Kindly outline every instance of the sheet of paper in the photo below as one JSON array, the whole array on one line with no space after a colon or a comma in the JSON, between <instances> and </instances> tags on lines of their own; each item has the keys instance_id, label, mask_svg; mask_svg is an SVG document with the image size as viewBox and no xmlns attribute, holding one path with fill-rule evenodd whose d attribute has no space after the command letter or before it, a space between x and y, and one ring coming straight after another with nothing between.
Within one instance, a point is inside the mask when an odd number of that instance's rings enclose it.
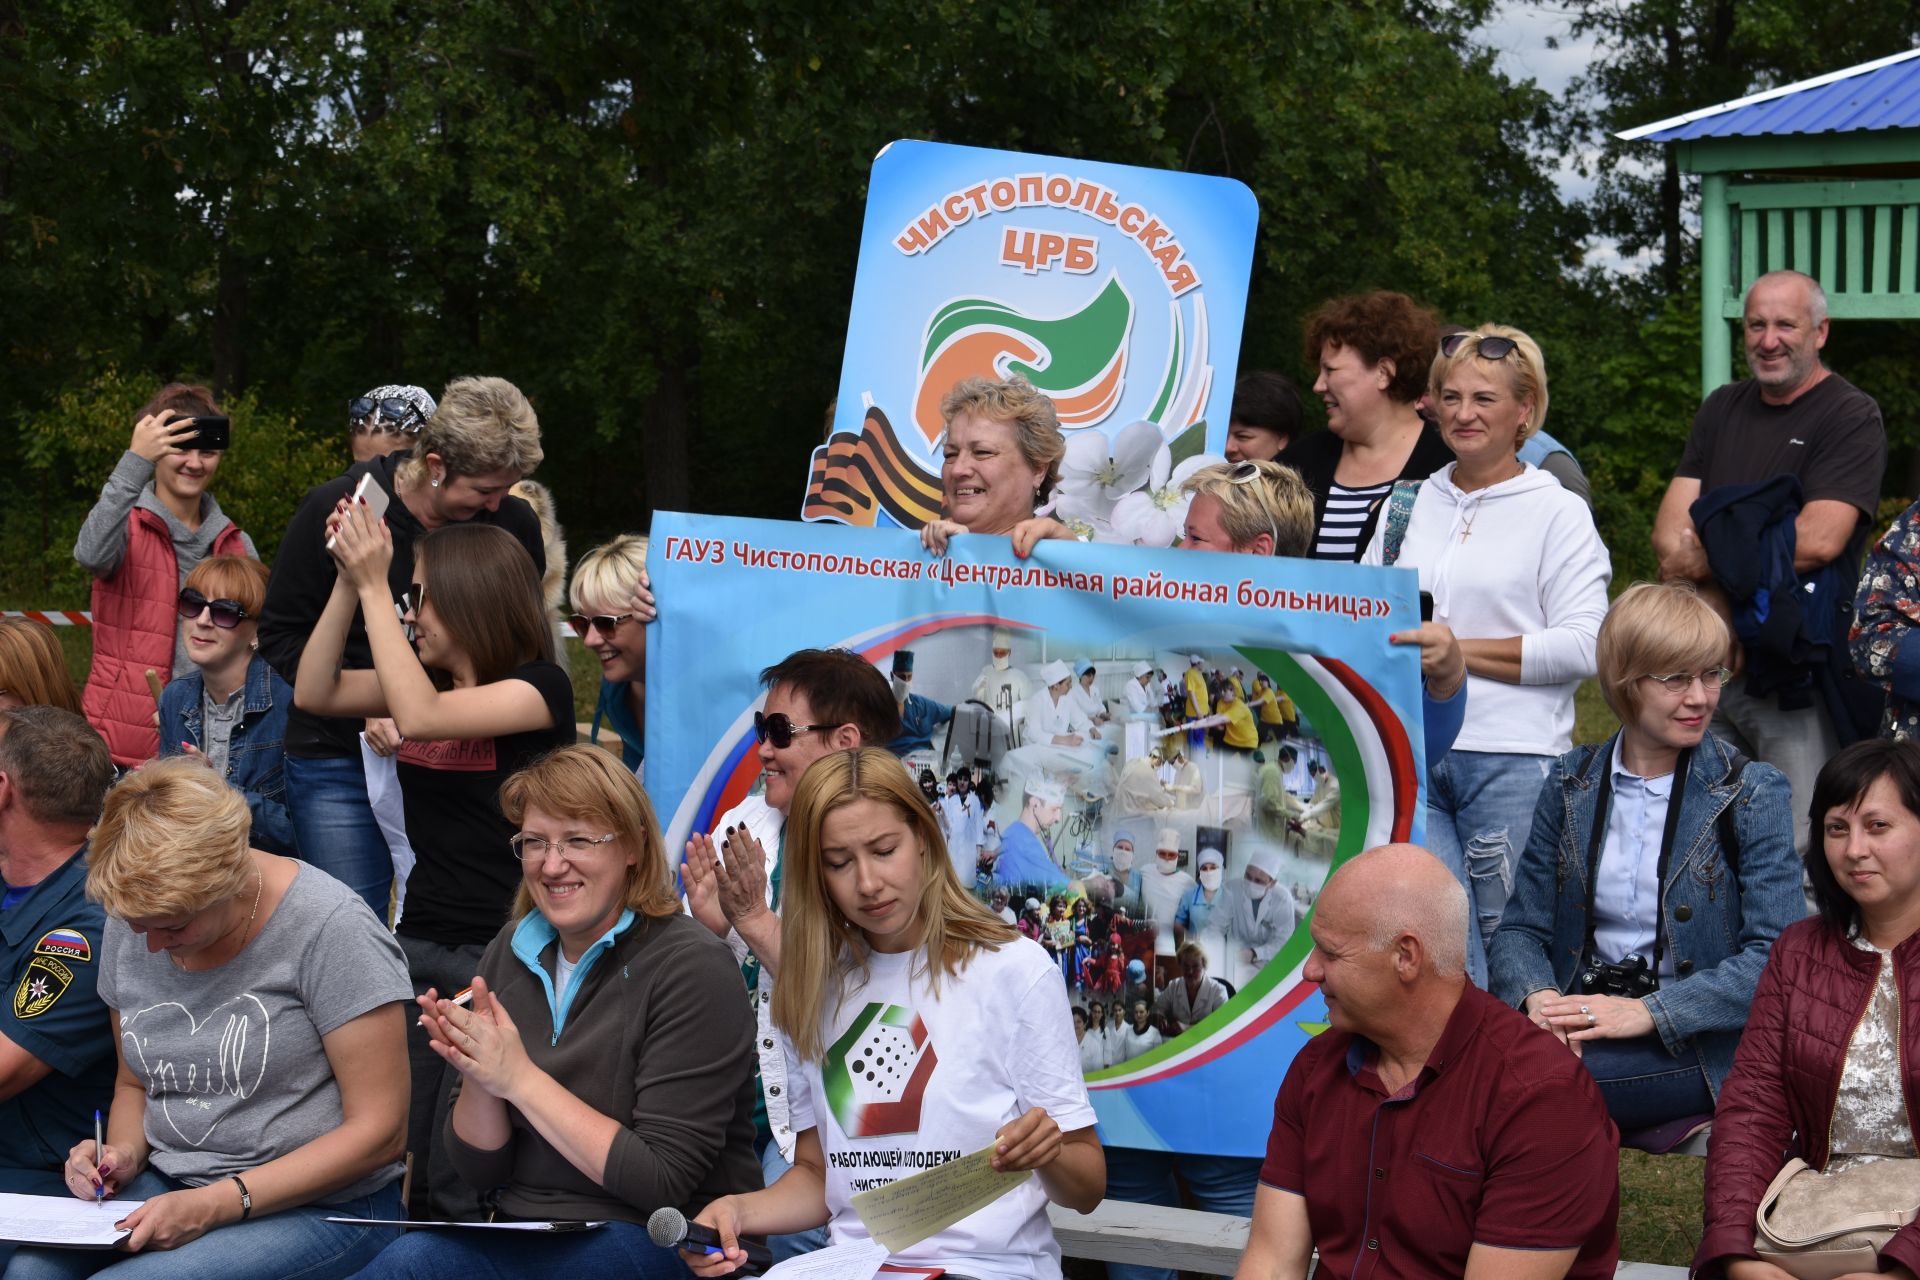
<instances>
[{"instance_id":1,"label":"sheet of paper","mask_svg":"<svg viewBox=\"0 0 1920 1280\"><path fill-rule=\"evenodd\" d=\"M777 1264L763 1273L764 1280L802 1280L809 1277L818 1277L822 1280L872 1280L887 1257L888 1249L869 1240L833 1246L796 1257Z\"/></svg>"},{"instance_id":2,"label":"sheet of paper","mask_svg":"<svg viewBox=\"0 0 1920 1280\"><path fill-rule=\"evenodd\" d=\"M324 1220L332 1222L380 1226L397 1226L411 1229L430 1228L445 1228L545 1232L569 1232L595 1229L605 1226L605 1220L580 1222L572 1221L531 1221L475 1222L428 1220L393 1220L367 1219L348 1216L331 1216Z\"/></svg>"},{"instance_id":3,"label":"sheet of paper","mask_svg":"<svg viewBox=\"0 0 1920 1280\"><path fill-rule=\"evenodd\" d=\"M1001 1173L990 1167L994 1146L878 1188L853 1195L851 1204L872 1237L894 1254L904 1250L986 1206L1032 1177L1031 1171Z\"/></svg>"},{"instance_id":4,"label":"sheet of paper","mask_svg":"<svg viewBox=\"0 0 1920 1280\"><path fill-rule=\"evenodd\" d=\"M74 1248L112 1248L131 1233L114 1226L145 1202L141 1201L108 1200L103 1203L79 1200L69 1196L44 1196L0 1192L0 1241Z\"/></svg>"}]
</instances>

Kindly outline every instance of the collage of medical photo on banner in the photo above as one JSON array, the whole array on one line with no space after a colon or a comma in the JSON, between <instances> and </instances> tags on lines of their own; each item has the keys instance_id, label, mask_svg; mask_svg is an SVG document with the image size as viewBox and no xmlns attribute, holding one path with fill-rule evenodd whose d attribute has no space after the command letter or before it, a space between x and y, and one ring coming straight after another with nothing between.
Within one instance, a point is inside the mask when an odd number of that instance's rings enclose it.
<instances>
[{"instance_id":1,"label":"collage of medical photo on banner","mask_svg":"<svg viewBox=\"0 0 1920 1280\"><path fill-rule=\"evenodd\" d=\"M892 683L904 727L895 747L938 811L956 870L977 896L1052 954L1075 1011L1108 1024L1135 1021L1200 953L1232 998L1194 1025L1167 1024L1167 1036L1112 1037L1135 1052L1088 1075L1104 1139L1113 1145L1257 1156L1269 1126L1273 1091L1293 1053L1324 1026L1324 1005L1300 974L1310 944L1304 921L1334 865L1373 843L1421 838L1424 797L1417 649L1387 644L1390 632L1418 625L1414 576L1401 570L1050 541L1022 561L1005 538L958 536L937 559L910 532L658 513L654 520L648 571L674 626L658 630L648 656L647 780L674 850L760 785L752 718L765 699L757 673L802 647L842 647L861 653Z\"/></svg>"}]
</instances>

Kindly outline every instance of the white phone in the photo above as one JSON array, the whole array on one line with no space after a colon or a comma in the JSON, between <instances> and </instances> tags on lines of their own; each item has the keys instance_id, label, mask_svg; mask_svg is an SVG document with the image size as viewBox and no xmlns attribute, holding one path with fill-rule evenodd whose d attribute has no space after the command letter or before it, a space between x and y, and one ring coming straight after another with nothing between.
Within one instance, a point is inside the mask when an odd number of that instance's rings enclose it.
<instances>
[{"instance_id":1,"label":"white phone","mask_svg":"<svg viewBox=\"0 0 1920 1280\"><path fill-rule=\"evenodd\" d=\"M378 484L372 472L368 472L362 476L349 500L355 503L364 500L374 520L382 519L390 503L390 498L386 490ZM331 535L326 542L326 549L331 550L334 545L335 538Z\"/></svg>"}]
</instances>

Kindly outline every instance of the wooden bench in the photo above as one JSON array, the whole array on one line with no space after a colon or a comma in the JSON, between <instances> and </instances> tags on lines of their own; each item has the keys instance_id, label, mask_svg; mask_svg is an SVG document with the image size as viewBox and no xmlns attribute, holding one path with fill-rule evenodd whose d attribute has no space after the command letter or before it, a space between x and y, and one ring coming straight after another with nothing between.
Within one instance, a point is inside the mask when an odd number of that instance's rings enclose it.
<instances>
[{"instance_id":1,"label":"wooden bench","mask_svg":"<svg viewBox=\"0 0 1920 1280\"><path fill-rule=\"evenodd\" d=\"M1055 1236L1065 1256L1095 1261L1125 1263L1210 1275L1231 1276L1247 1244L1250 1221L1242 1217L1191 1210L1104 1200L1092 1213L1083 1215L1058 1205L1049 1205L1049 1214ZM1684 1280L1686 1268L1623 1261L1616 1271L1617 1280Z\"/></svg>"}]
</instances>

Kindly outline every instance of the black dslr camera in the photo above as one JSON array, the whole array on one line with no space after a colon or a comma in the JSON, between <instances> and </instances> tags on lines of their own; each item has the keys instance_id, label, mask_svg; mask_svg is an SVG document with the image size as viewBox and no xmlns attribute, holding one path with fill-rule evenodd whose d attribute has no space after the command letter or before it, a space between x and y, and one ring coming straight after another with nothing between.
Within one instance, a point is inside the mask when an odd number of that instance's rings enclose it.
<instances>
[{"instance_id":1,"label":"black dslr camera","mask_svg":"<svg viewBox=\"0 0 1920 1280\"><path fill-rule=\"evenodd\" d=\"M1578 989L1581 994L1598 994L1638 999L1657 991L1658 981L1646 957L1636 953L1617 963L1607 963L1589 960L1578 975Z\"/></svg>"}]
</instances>

